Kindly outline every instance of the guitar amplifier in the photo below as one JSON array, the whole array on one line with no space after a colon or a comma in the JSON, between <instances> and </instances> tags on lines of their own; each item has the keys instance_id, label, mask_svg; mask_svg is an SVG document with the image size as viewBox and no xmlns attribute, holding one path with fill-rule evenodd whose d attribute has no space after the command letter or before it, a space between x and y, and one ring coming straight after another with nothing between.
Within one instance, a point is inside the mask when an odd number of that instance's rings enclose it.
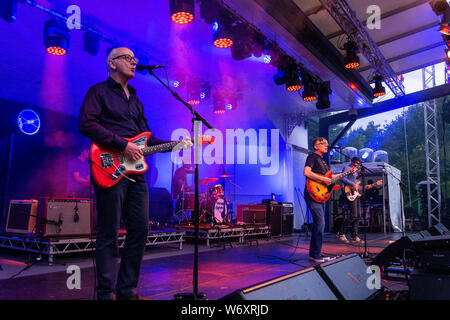
<instances>
[{"instance_id":1,"label":"guitar amplifier","mask_svg":"<svg viewBox=\"0 0 450 320\"><path fill-rule=\"evenodd\" d=\"M276 205L272 205L268 207L268 223L271 227L271 236L281 236L288 235L293 233L293 219L294 215L291 213L285 213L286 207L281 204ZM289 211L290 209L286 210Z\"/></svg>"},{"instance_id":2,"label":"guitar amplifier","mask_svg":"<svg viewBox=\"0 0 450 320\"><path fill-rule=\"evenodd\" d=\"M6 227L6 232L18 233L23 234L36 233L36 219L38 203L38 200L11 200L9 206Z\"/></svg>"},{"instance_id":3,"label":"guitar amplifier","mask_svg":"<svg viewBox=\"0 0 450 320\"><path fill-rule=\"evenodd\" d=\"M282 209L282 213L285 214L293 214L294 212L294 207L293 203L289 202L282 202L281 204L283 208Z\"/></svg>"},{"instance_id":4,"label":"guitar amplifier","mask_svg":"<svg viewBox=\"0 0 450 320\"><path fill-rule=\"evenodd\" d=\"M42 235L45 236L86 236L91 234L92 230L92 207L90 199L68 198L46 198L46 207L44 219L42 221L43 226Z\"/></svg>"},{"instance_id":5,"label":"guitar amplifier","mask_svg":"<svg viewBox=\"0 0 450 320\"><path fill-rule=\"evenodd\" d=\"M263 225L267 225L267 207L264 205L238 205L237 216L237 222L249 224Z\"/></svg>"}]
</instances>

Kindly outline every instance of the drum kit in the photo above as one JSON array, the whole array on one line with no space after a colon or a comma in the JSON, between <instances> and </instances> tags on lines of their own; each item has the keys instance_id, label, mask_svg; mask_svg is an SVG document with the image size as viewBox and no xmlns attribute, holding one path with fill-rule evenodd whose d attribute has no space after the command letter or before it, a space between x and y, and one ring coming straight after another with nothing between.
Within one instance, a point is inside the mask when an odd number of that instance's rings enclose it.
<instances>
[{"instance_id":1,"label":"drum kit","mask_svg":"<svg viewBox=\"0 0 450 320\"><path fill-rule=\"evenodd\" d=\"M228 180L231 175L224 174L217 177L199 180L199 200L200 204L199 221L201 223L208 223L212 225L223 225L231 223L232 213L230 209L230 202L226 200L224 189L222 184L215 184L219 178L224 178ZM192 224L192 214L195 209L195 192L186 192L184 187L178 198L177 203L176 215L179 219L180 223Z\"/></svg>"}]
</instances>

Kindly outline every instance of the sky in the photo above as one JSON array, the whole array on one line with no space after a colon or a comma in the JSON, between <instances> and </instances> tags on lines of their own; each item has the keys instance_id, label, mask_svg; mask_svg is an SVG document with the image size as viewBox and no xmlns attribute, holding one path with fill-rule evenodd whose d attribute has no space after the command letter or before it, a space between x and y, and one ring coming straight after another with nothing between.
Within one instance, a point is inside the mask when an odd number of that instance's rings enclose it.
<instances>
[{"instance_id":1,"label":"sky","mask_svg":"<svg viewBox=\"0 0 450 320\"><path fill-rule=\"evenodd\" d=\"M394 119L403 112L403 109L407 110L407 106L406 108L401 108L391 111L360 119L356 121L353 127L355 129L359 127L365 128L370 121L374 121L375 125L379 124L383 126L387 125ZM412 93L418 91L423 90L422 69L417 70L403 75L404 77L404 82L405 90L406 94ZM442 85L446 81L445 76L445 62L443 62L435 65L436 86ZM383 97L373 100L376 102L383 101L394 97L393 93L389 89L385 84L387 94Z\"/></svg>"}]
</instances>

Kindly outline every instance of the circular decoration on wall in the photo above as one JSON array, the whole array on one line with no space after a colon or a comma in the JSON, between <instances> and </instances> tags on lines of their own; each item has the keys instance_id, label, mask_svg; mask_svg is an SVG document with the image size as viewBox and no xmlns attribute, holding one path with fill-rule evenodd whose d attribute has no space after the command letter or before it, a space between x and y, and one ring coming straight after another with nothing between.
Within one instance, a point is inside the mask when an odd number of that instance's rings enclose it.
<instances>
[{"instance_id":1,"label":"circular decoration on wall","mask_svg":"<svg viewBox=\"0 0 450 320\"><path fill-rule=\"evenodd\" d=\"M30 109L25 109L20 112L17 118L17 122L18 126L22 133L26 134L27 135L33 135L37 133L39 131L40 127L40 119L37 113L34 111Z\"/></svg>"}]
</instances>

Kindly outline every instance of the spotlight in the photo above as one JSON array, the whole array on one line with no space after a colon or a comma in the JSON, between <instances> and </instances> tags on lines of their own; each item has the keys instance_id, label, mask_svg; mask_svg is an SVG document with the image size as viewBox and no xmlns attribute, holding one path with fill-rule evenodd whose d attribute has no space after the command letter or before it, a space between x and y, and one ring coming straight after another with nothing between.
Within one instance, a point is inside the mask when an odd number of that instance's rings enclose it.
<instances>
[{"instance_id":1,"label":"spotlight","mask_svg":"<svg viewBox=\"0 0 450 320\"><path fill-rule=\"evenodd\" d=\"M356 91L358 88L354 83L348 83L348 85L351 89Z\"/></svg>"},{"instance_id":2,"label":"spotlight","mask_svg":"<svg viewBox=\"0 0 450 320\"><path fill-rule=\"evenodd\" d=\"M382 76L378 75L377 74L374 78L375 83L375 87L373 90L374 97L379 97L385 95L386 93L384 86L382 84L383 79Z\"/></svg>"},{"instance_id":3,"label":"spotlight","mask_svg":"<svg viewBox=\"0 0 450 320\"><path fill-rule=\"evenodd\" d=\"M354 69L360 66L360 60L358 55L357 54L359 50L357 45L354 41L349 41L344 44L344 48L346 51L346 55L344 59L344 63L346 68L349 69Z\"/></svg>"},{"instance_id":4,"label":"spotlight","mask_svg":"<svg viewBox=\"0 0 450 320\"><path fill-rule=\"evenodd\" d=\"M191 81L188 85L187 89L188 103L192 105L196 105L200 104L200 100L201 100L200 96L201 90L199 86L196 81Z\"/></svg>"},{"instance_id":5,"label":"spotlight","mask_svg":"<svg viewBox=\"0 0 450 320\"><path fill-rule=\"evenodd\" d=\"M254 35L253 31L248 24L244 23L238 23L232 27L232 39L235 41L231 48L231 52L233 60L242 60L248 58L252 55L252 47L254 40Z\"/></svg>"},{"instance_id":6,"label":"spotlight","mask_svg":"<svg viewBox=\"0 0 450 320\"><path fill-rule=\"evenodd\" d=\"M450 50L449 49L445 49L447 59L450 59Z\"/></svg>"},{"instance_id":7,"label":"spotlight","mask_svg":"<svg viewBox=\"0 0 450 320\"><path fill-rule=\"evenodd\" d=\"M213 112L216 114L221 114L225 113L226 109L224 100L221 94L220 94L216 92L213 96Z\"/></svg>"},{"instance_id":8,"label":"spotlight","mask_svg":"<svg viewBox=\"0 0 450 320\"><path fill-rule=\"evenodd\" d=\"M372 148L367 148L367 147L359 150L359 155L364 162L371 162L374 151Z\"/></svg>"},{"instance_id":9,"label":"spotlight","mask_svg":"<svg viewBox=\"0 0 450 320\"><path fill-rule=\"evenodd\" d=\"M326 81L319 86L318 93L318 100L316 104L317 109L326 109L330 108L331 104L329 99L329 95L333 92L332 91L330 87L330 81Z\"/></svg>"},{"instance_id":10,"label":"spotlight","mask_svg":"<svg viewBox=\"0 0 450 320\"><path fill-rule=\"evenodd\" d=\"M171 19L174 23L181 24L186 24L191 22L194 20L195 4L194 0L170 0L170 13Z\"/></svg>"},{"instance_id":11,"label":"spotlight","mask_svg":"<svg viewBox=\"0 0 450 320\"><path fill-rule=\"evenodd\" d=\"M299 70L296 65L292 65L294 66L289 67L287 71L286 88L287 91L297 91L301 89L302 87L300 75Z\"/></svg>"},{"instance_id":12,"label":"spotlight","mask_svg":"<svg viewBox=\"0 0 450 320\"><path fill-rule=\"evenodd\" d=\"M317 99L317 96L316 87L314 83L308 82L309 83L305 83L304 88L302 95L303 100L308 102L313 101Z\"/></svg>"},{"instance_id":13,"label":"spotlight","mask_svg":"<svg viewBox=\"0 0 450 320\"><path fill-rule=\"evenodd\" d=\"M15 21L16 20L17 8L17 0L2 0L0 4L0 15L6 22L10 23Z\"/></svg>"},{"instance_id":14,"label":"spotlight","mask_svg":"<svg viewBox=\"0 0 450 320\"><path fill-rule=\"evenodd\" d=\"M83 46L84 50L93 56L97 55L99 50L100 41L98 36L92 32L88 31L86 31L83 36L84 41Z\"/></svg>"},{"instance_id":15,"label":"spotlight","mask_svg":"<svg viewBox=\"0 0 450 320\"><path fill-rule=\"evenodd\" d=\"M260 33L256 33L254 36L254 41L252 45L252 54L256 57L258 58L261 57L264 51L266 37Z\"/></svg>"},{"instance_id":16,"label":"spotlight","mask_svg":"<svg viewBox=\"0 0 450 320\"><path fill-rule=\"evenodd\" d=\"M233 45L232 34L232 24L231 19L230 19L224 15L223 14L220 20L213 23L213 45L219 48L227 48Z\"/></svg>"},{"instance_id":17,"label":"spotlight","mask_svg":"<svg viewBox=\"0 0 450 320\"><path fill-rule=\"evenodd\" d=\"M200 16L207 24L211 24L217 21L220 11L220 7L216 0L201 0L200 7Z\"/></svg>"},{"instance_id":18,"label":"spotlight","mask_svg":"<svg viewBox=\"0 0 450 320\"><path fill-rule=\"evenodd\" d=\"M65 55L69 49L70 43L70 38L66 24L62 21L53 18L45 23L44 30L44 43L46 47L46 51L50 54L55 55Z\"/></svg>"},{"instance_id":19,"label":"spotlight","mask_svg":"<svg viewBox=\"0 0 450 320\"><path fill-rule=\"evenodd\" d=\"M265 54L263 58L264 63L269 64L271 61L271 55L269 54Z\"/></svg>"},{"instance_id":20,"label":"spotlight","mask_svg":"<svg viewBox=\"0 0 450 320\"><path fill-rule=\"evenodd\" d=\"M279 71L275 74L274 79L275 84L280 85L284 84L285 83L287 79L286 76L286 72L284 68L279 67L278 70Z\"/></svg>"}]
</instances>

